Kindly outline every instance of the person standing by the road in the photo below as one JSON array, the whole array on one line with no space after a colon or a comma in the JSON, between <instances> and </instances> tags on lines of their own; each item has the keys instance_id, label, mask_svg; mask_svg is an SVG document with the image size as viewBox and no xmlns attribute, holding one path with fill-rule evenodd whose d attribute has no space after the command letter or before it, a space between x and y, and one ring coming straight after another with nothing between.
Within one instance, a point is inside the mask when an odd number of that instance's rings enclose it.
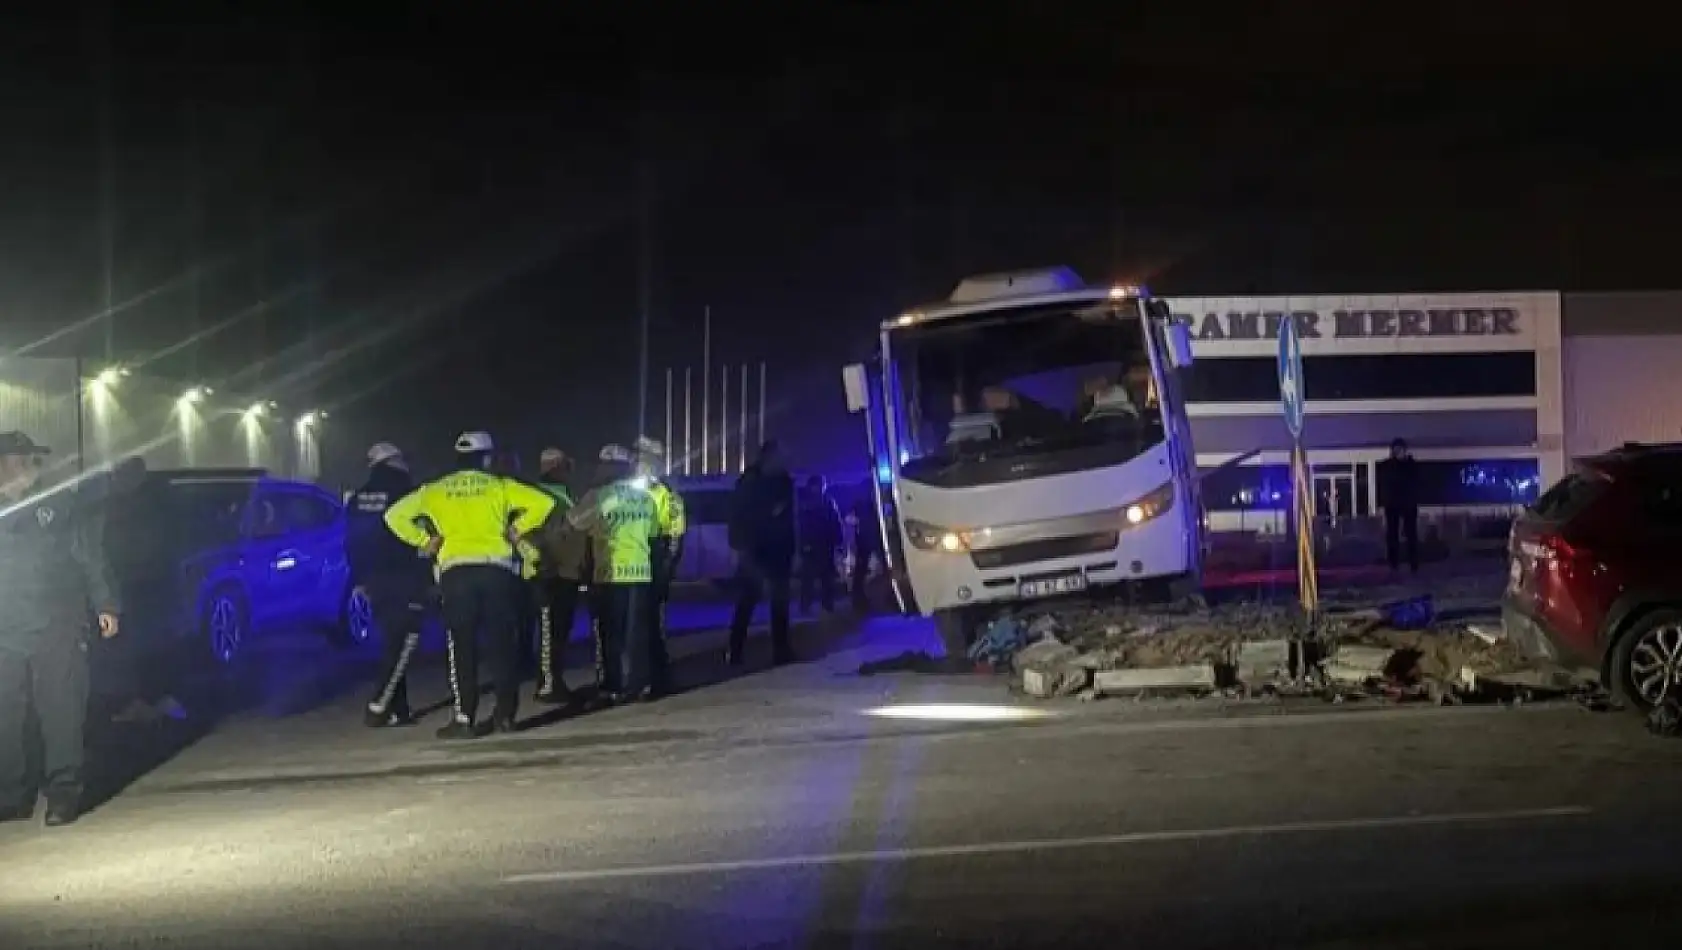
<instances>
[{"instance_id":1,"label":"person standing by the road","mask_svg":"<svg viewBox=\"0 0 1682 950\"><path fill-rule=\"evenodd\" d=\"M163 718L183 720L188 712L170 691L183 665L179 644L170 627L174 611L173 562L162 556L160 541L174 529L143 490L149 473L142 458L133 455L113 467L103 501L102 546L110 572L125 607L125 635L100 642L94 654L95 687L104 679L107 692L121 703L111 719L116 722L152 722Z\"/></svg>"},{"instance_id":2,"label":"person standing by the road","mask_svg":"<svg viewBox=\"0 0 1682 950\"><path fill-rule=\"evenodd\" d=\"M520 601L526 594L518 579L515 543L540 528L555 506L551 495L516 480L489 472L495 444L486 432L465 432L456 440L457 471L421 486L387 509L383 520L401 541L432 554L438 565L448 637L448 654L455 710L452 722L438 731L440 738L470 738L478 735L479 651L481 634L492 656L497 694L490 726L497 731L513 732L518 701Z\"/></svg>"},{"instance_id":3,"label":"person standing by the road","mask_svg":"<svg viewBox=\"0 0 1682 950\"><path fill-rule=\"evenodd\" d=\"M834 613L836 574L835 558L842 541L842 526L839 512L822 475L812 475L806 481L799 503L800 589L800 608L803 614L809 610L816 595L825 613Z\"/></svg>"},{"instance_id":4,"label":"person standing by the road","mask_svg":"<svg viewBox=\"0 0 1682 950\"><path fill-rule=\"evenodd\" d=\"M545 619L538 586L540 569L542 529L528 537L513 536L517 570L524 595L518 601L519 620L518 653L522 680L534 669L541 684L544 665L541 653L544 647L543 626ZM521 467L517 453L507 453L502 463L493 465L493 471L524 482L520 475ZM551 512L550 519L565 512L556 497L557 505ZM540 480L531 485L554 495Z\"/></svg>"},{"instance_id":5,"label":"person standing by the road","mask_svg":"<svg viewBox=\"0 0 1682 950\"><path fill-rule=\"evenodd\" d=\"M0 433L0 821L31 818L35 803L27 782L25 726L32 705L43 743L42 786L47 801L46 822L51 827L75 822L81 813L86 709L88 700L87 617L91 605L102 638L117 636L119 606L94 519L87 517L67 484L41 488L42 462L49 451L19 431Z\"/></svg>"},{"instance_id":6,"label":"person standing by the road","mask_svg":"<svg viewBox=\"0 0 1682 950\"><path fill-rule=\"evenodd\" d=\"M367 599L383 645L381 673L376 690L365 709L365 723L372 728L405 725L412 721L407 686L408 669L419 642L431 581L430 566L422 555L397 538L383 521L387 511L414 490L414 482L403 454L395 445L381 441L367 452L368 472L365 482L351 494L347 504L346 555L353 582Z\"/></svg>"},{"instance_id":7,"label":"person standing by the road","mask_svg":"<svg viewBox=\"0 0 1682 950\"><path fill-rule=\"evenodd\" d=\"M1407 560L1412 573L1417 574L1419 570L1418 530L1418 486L1417 465L1405 440L1397 438L1391 443L1390 457L1377 464L1377 480L1380 505L1384 508L1386 521L1386 548L1389 567L1393 571L1399 571L1404 540Z\"/></svg>"},{"instance_id":8,"label":"person standing by the road","mask_svg":"<svg viewBox=\"0 0 1682 950\"><path fill-rule=\"evenodd\" d=\"M733 615L727 659L732 666L744 664L748 626L758 603L769 595L773 662L781 665L794 660L789 633L790 578L796 542L794 485L776 441L767 441L760 449L756 461L739 477L732 496L729 542L737 557L738 594Z\"/></svg>"},{"instance_id":9,"label":"person standing by the road","mask_svg":"<svg viewBox=\"0 0 1682 950\"><path fill-rule=\"evenodd\" d=\"M564 679L564 658L574 621L585 560L583 552L586 542L584 534L567 529L566 516L574 506L568 482L573 470L573 460L559 448L543 449L540 458L537 486L555 498L555 507L531 546L536 559L537 572L532 587L538 614L538 683L536 699L544 703L565 704L572 698Z\"/></svg>"},{"instance_id":10,"label":"person standing by the road","mask_svg":"<svg viewBox=\"0 0 1682 950\"><path fill-rule=\"evenodd\" d=\"M664 445L650 438L640 437L636 446L638 476L644 480L654 501L657 539L653 554L653 588L652 629L650 635L650 675L653 695L662 695L670 689L670 660L667 640L666 611L683 548L687 525L686 512L682 496L660 478L664 460Z\"/></svg>"},{"instance_id":11,"label":"person standing by the road","mask_svg":"<svg viewBox=\"0 0 1682 950\"><path fill-rule=\"evenodd\" d=\"M882 560L881 524L872 484L866 482L857 487L847 519L852 531L851 599L855 610L862 614L870 609L867 587L872 559Z\"/></svg>"},{"instance_id":12,"label":"person standing by the road","mask_svg":"<svg viewBox=\"0 0 1682 950\"><path fill-rule=\"evenodd\" d=\"M584 495L566 518L569 526L590 536L593 563L592 598L598 634L598 664L603 698L610 702L652 698L654 685L650 677L653 594L653 550L657 542L657 524L654 498L636 475L633 454L621 445L609 444L600 451L597 486Z\"/></svg>"}]
</instances>

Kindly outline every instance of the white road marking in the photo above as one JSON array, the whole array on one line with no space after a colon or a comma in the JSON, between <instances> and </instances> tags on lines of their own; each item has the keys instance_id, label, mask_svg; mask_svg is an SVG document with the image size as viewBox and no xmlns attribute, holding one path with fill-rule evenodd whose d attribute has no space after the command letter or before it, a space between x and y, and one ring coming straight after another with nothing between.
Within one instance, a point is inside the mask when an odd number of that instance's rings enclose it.
<instances>
[{"instance_id":1,"label":"white road marking","mask_svg":"<svg viewBox=\"0 0 1682 950\"><path fill-rule=\"evenodd\" d=\"M808 854L742 860L527 873L503 877L504 884L571 883L624 879L698 875L859 864L891 863L936 858L948 858L1126 846L1145 844L1453 825L1462 825L1582 817L1594 813L1591 808L1576 806L1537 809L1392 817L1140 832L1053 839L1024 840L825 854Z\"/></svg>"}]
</instances>

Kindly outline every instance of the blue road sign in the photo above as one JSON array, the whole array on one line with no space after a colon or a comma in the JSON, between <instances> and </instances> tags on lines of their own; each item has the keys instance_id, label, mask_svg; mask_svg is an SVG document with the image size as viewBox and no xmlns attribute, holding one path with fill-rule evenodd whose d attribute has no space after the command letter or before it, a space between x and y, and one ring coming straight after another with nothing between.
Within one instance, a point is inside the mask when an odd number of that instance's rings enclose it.
<instances>
[{"instance_id":1,"label":"blue road sign","mask_svg":"<svg viewBox=\"0 0 1682 950\"><path fill-rule=\"evenodd\" d=\"M1294 321L1288 317L1281 323L1278 338L1278 376L1284 420L1294 438L1300 438L1303 429L1304 411L1303 371L1300 347L1300 341Z\"/></svg>"}]
</instances>

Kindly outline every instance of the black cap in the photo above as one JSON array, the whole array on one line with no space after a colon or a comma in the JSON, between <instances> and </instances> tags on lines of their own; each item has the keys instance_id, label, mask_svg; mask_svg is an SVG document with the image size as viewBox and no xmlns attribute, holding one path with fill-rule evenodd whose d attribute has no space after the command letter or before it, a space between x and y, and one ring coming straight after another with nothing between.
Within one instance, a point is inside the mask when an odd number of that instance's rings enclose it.
<instances>
[{"instance_id":1,"label":"black cap","mask_svg":"<svg viewBox=\"0 0 1682 950\"><path fill-rule=\"evenodd\" d=\"M51 450L34 442L27 434L17 430L0 432L0 456L37 456L50 454Z\"/></svg>"}]
</instances>

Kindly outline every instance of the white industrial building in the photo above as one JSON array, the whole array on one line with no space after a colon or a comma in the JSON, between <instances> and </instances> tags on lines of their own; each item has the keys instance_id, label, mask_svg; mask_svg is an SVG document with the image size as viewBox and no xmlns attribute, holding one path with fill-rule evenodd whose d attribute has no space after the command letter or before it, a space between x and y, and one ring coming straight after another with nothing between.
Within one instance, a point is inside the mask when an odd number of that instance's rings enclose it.
<instances>
[{"instance_id":1,"label":"white industrial building","mask_svg":"<svg viewBox=\"0 0 1682 950\"><path fill-rule=\"evenodd\" d=\"M0 355L0 432L19 428L52 450L56 474L101 470L128 456L140 456L153 468L261 467L277 475L312 480L320 476L320 427L312 415L302 417L282 411L281 407L148 376L140 371L106 382L86 374L77 359Z\"/></svg>"},{"instance_id":2,"label":"white industrial building","mask_svg":"<svg viewBox=\"0 0 1682 950\"><path fill-rule=\"evenodd\" d=\"M1273 530L1289 502L1288 435L1280 415L1277 381L1277 331L1283 319L1294 319L1301 331L1307 418L1305 429L1319 507L1326 517L1357 518L1378 512L1374 464L1386 455L1392 438L1406 439L1419 461L1423 515L1511 509L1563 474L1570 460L1630 441L1682 441L1682 292L1576 293L1528 291L1498 293L1176 298L1172 308L1193 327L1197 359L1188 392L1200 467L1207 472L1260 449L1258 454L1206 478L1205 500L1213 528Z\"/></svg>"}]
</instances>

